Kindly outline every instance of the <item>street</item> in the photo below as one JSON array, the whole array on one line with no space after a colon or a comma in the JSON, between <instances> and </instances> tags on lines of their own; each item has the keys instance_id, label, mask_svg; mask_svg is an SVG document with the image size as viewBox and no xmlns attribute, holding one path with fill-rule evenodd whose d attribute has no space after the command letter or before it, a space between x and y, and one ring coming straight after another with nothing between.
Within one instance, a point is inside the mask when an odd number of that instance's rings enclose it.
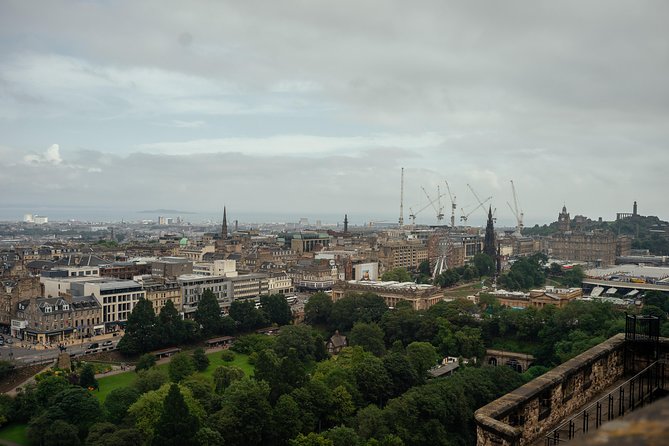
<instances>
[{"instance_id":1,"label":"street","mask_svg":"<svg viewBox=\"0 0 669 446\"><path fill-rule=\"evenodd\" d=\"M57 358L60 352L57 345L50 348L46 348L35 346L29 343L12 338L13 343L0 346L0 360L14 361L18 363L30 363ZM102 349L106 350L115 348L120 338L112 338L110 339L85 339L83 343L79 342L74 344L66 345L66 351L70 354L74 354L78 355L86 352L89 346L95 342L100 346L96 349L88 351L89 353L98 352ZM107 346L102 346L103 342L111 340L112 344ZM9 338L5 335L5 339Z\"/></svg>"}]
</instances>

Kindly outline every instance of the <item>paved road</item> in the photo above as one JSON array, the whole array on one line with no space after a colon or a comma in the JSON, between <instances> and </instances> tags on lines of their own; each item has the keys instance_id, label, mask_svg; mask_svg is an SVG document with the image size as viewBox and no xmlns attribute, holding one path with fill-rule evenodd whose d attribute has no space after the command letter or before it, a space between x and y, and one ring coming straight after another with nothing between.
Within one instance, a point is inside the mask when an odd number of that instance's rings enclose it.
<instances>
[{"instance_id":1,"label":"paved road","mask_svg":"<svg viewBox=\"0 0 669 446\"><path fill-rule=\"evenodd\" d=\"M29 363L57 358L59 354L59 349L55 347L44 349L38 349L28 343L22 343L18 340L14 340L12 344L0 346L0 359L5 360L13 360L22 363ZM94 341L86 340L84 343L79 343L72 345L68 345L66 351L71 354L80 354L92 351L87 348L94 342L96 342L101 347L104 341ZM111 347L115 347L120 338L113 338ZM111 346L106 346L103 348L107 349Z\"/></svg>"}]
</instances>

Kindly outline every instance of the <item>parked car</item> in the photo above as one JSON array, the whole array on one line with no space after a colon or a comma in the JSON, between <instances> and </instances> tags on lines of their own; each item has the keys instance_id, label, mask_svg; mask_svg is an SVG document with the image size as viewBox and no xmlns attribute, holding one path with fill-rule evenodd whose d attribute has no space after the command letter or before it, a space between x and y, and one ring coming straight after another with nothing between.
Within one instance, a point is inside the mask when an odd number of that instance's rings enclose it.
<instances>
[{"instance_id":1,"label":"parked car","mask_svg":"<svg viewBox=\"0 0 669 446\"><path fill-rule=\"evenodd\" d=\"M108 340L102 343L102 347L105 347L113 345L113 344L112 340Z\"/></svg>"},{"instance_id":2,"label":"parked car","mask_svg":"<svg viewBox=\"0 0 669 446\"><path fill-rule=\"evenodd\" d=\"M14 343L12 342L14 341L10 338L7 338L5 341L5 343L10 344Z\"/></svg>"},{"instance_id":3,"label":"parked car","mask_svg":"<svg viewBox=\"0 0 669 446\"><path fill-rule=\"evenodd\" d=\"M0 339L0 346L4 345L4 339Z\"/></svg>"},{"instance_id":4,"label":"parked car","mask_svg":"<svg viewBox=\"0 0 669 446\"><path fill-rule=\"evenodd\" d=\"M99 343L94 343L90 344L87 348L87 350L91 350L99 348Z\"/></svg>"}]
</instances>

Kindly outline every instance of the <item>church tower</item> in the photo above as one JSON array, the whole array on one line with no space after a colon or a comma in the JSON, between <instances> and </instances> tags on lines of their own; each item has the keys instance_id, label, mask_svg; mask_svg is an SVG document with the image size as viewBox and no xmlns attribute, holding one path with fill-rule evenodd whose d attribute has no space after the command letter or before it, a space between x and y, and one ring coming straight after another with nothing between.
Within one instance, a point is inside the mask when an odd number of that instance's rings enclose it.
<instances>
[{"instance_id":1,"label":"church tower","mask_svg":"<svg viewBox=\"0 0 669 446\"><path fill-rule=\"evenodd\" d=\"M221 240L226 240L228 237L227 216L226 213L226 208L224 205L223 219L220 237Z\"/></svg>"},{"instance_id":2,"label":"church tower","mask_svg":"<svg viewBox=\"0 0 669 446\"><path fill-rule=\"evenodd\" d=\"M496 257L497 252L496 245L494 228L493 223L492 210L489 206L489 211L486 229L484 243L484 248L483 252L489 256L493 261Z\"/></svg>"},{"instance_id":3,"label":"church tower","mask_svg":"<svg viewBox=\"0 0 669 446\"><path fill-rule=\"evenodd\" d=\"M566 232L570 231L570 215L567 211L566 209L566 205L563 205L562 211L561 212L558 217L558 230L562 232Z\"/></svg>"}]
</instances>

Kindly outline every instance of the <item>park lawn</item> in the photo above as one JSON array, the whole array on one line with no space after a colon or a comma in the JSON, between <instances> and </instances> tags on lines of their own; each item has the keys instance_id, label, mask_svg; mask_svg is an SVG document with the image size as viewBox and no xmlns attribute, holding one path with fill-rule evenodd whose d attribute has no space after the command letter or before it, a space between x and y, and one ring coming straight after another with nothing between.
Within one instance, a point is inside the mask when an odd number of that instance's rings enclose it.
<instances>
[{"instance_id":1,"label":"park lawn","mask_svg":"<svg viewBox=\"0 0 669 446\"><path fill-rule=\"evenodd\" d=\"M131 386L137 380L137 375L133 370L128 372L122 373L106 377L98 378L99 387L99 391L92 391L93 395L98 399L100 403L104 402L108 394L113 390L118 388Z\"/></svg>"},{"instance_id":2,"label":"park lawn","mask_svg":"<svg viewBox=\"0 0 669 446\"><path fill-rule=\"evenodd\" d=\"M243 370L248 377L252 376L254 371L253 365L248 362L248 355L237 353L235 353L235 359L231 362L225 362L222 358L222 352L217 352L208 355L210 362L209 366L201 373L206 376L212 376L215 369L220 366L236 366Z\"/></svg>"},{"instance_id":3,"label":"park lawn","mask_svg":"<svg viewBox=\"0 0 669 446\"><path fill-rule=\"evenodd\" d=\"M0 429L0 444L7 444L2 441L6 440L16 444L25 445L29 444L26 431L27 424L10 424Z\"/></svg>"},{"instance_id":4,"label":"park lawn","mask_svg":"<svg viewBox=\"0 0 669 446\"><path fill-rule=\"evenodd\" d=\"M108 394L113 390L118 388L131 386L137 380L137 374L133 371L127 372L100 378L98 379L99 387L99 391L92 391L93 395L97 398L100 403L104 402ZM241 368L247 376L252 376L254 368L248 361L248 355L236 353L234 361L230 362L226 362L221 359L222 351L206 354L210 360L210 364L205 371L199 373L205 376L211 377L214 371L218 366L225 365L232 365ZM166 374L170 363L165 363L157 366L158 368L164 370Z\"/></svg>"}]
</instances>

